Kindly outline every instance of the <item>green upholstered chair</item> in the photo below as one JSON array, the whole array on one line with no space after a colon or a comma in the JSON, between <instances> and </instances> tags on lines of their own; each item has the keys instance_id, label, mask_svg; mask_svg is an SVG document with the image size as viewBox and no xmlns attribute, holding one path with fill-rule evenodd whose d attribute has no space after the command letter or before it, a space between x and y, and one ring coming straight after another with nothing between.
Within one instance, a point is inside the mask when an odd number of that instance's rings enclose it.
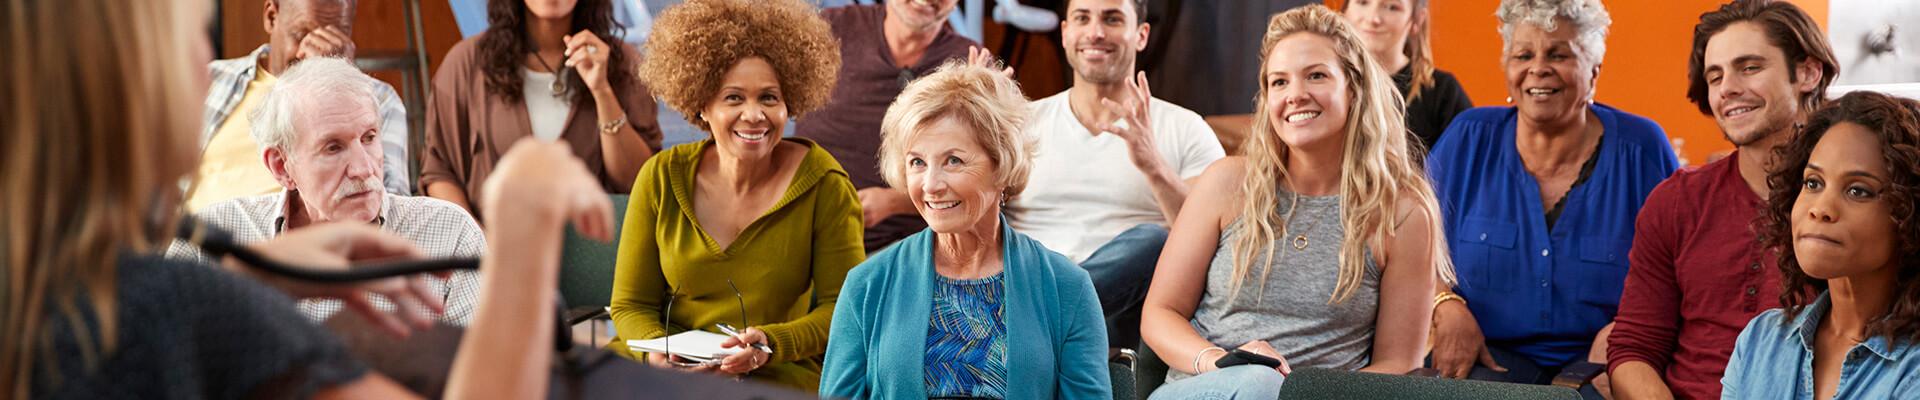
<instances>
[{"instance_id":1,"label":"green upholstered chair","mask_svg":"<svg viewBox=\"0 0 1920 400\"><path fill-rule=\"evenodd\" d=\"M564 237L560 279L561 296L567 307L566 318L569 325L593 319L607 317L605 309L610 303L619 236L629 196L622 194L609 195L614 212L613 240L604 243L584 237L569 227Z\"/></svg>"}]
</instances>

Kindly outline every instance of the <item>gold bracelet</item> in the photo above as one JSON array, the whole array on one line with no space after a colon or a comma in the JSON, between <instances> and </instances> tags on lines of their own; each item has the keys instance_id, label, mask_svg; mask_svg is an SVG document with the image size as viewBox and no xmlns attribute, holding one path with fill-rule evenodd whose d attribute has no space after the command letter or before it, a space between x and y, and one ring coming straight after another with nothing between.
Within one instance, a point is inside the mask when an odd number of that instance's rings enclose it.
<instances>
[{"instance_id":1,"label":"gold bracelet","mask_svg":"<svg viewBox=\"0 0 1920 400\"><path fill-rule=\"evenodd\" d=\"M624 117L600 124L600 129L602 135L611 135L615 133L623 126L627 123L627 119Z\"/></svg>"},{"instance_id":2,"label":"gold bracelet","mask_svg":"<svg viewBox=\"0 0 1920 400\"><path fill-rule=\"evenodd\" d=\"M1444 291L1436 294L1433 305L1435 309L1441 304L1448 301L1457 301L1461 302L1463 306L1467 304L1467 301L1462 296L1450 291Z\"/></svg>"}]
</instances>

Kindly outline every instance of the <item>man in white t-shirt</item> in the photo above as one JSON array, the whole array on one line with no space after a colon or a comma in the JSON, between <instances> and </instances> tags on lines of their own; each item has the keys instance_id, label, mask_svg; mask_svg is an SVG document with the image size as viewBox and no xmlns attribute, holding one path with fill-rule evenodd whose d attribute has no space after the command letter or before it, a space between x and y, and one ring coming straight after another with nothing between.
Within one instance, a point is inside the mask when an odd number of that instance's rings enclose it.
<instances>
[{"instance_id":1,"label":"man in white t-shirt","mask_svg":"<svg viewBox=\"0 0 1920 400\"><path fill-rule=\"evenodd\" d=\"M1147 44L1149 25L1141 22L1147 0L1070 0L1063 25L1063 44L1074 71L1074 85L1065 92L1032 102L1028 131L1039 143L1028 186L1006 209L1010 226L1065 255L1089 271L1110 324L1109 335L1112 347L1134 348L1138 341L1140 307L1170 224L1187 196L1190 183L1225 153L1209 126L1194 112L1152 97L1143 74L1134 74L1135 56Z\"/></svg>"}]
</instances>

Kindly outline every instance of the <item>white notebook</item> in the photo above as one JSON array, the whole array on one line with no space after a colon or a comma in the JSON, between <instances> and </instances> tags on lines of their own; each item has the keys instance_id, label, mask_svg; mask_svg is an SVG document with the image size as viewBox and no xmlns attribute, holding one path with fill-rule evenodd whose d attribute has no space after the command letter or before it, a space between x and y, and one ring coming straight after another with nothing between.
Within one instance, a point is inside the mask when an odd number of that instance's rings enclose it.
<instances>
[{"instance_id":1,"label":"white notebook","mask_svg":"<svg viewBox=\"0 0 1920 400\"><path fill-rule=\"evenodd\" d=\"M730 337L719 333L696 330L691 330L667 337L643 340L628 340L631 351L653 353L668 353L696 361L707 361L716 360L743 351L743 348L722 348L721 343Z\"/></svg>"}]
</instances>

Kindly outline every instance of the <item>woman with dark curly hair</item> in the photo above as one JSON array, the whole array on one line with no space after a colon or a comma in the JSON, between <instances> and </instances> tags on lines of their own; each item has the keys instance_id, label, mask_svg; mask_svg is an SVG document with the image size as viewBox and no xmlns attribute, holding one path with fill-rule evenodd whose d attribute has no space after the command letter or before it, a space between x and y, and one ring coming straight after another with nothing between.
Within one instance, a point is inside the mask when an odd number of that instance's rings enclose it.
<instances>
[{"instance_id":1,"label":"woman with dark curly hair","mask_svg":"<svg viewBox=\"0 0 1920 400\"><path fill-rule=\"evenodd\" d=\"M1816 111L1798 136L1776 150L1780 163L1771 174L1769 203L1757 222L1760 243L1779 253L1778 265L1784 287L1780 301L1787 307L1767 311L1752 320L1740 336L1723 379L1722 398L1802 398L1920 398L1920 221L1915 204L1920 178L1920 102L1871 92L1853 92Z\"/></svg>"},{"instance_id":2,"label":"woman with dark curly hair","mask_svg":"<svg viewBox=\"0 0 1920 400\"><path fill-rule=\"evenodd\" d=\"M690 123L711 133L710 139L665 150L642 168L633 187L617 258L611 313L621 339L649 339L691 330L726 331L722 323L742 328L722 345L740 351L710 363L697 363L664 354L646 354L645 360L656 366L733 375L811 391L817 387L835 301L848 270L863 260L861 208L845 170L819 145L806 139L784 138L781 131L789 119L821 108L834 84L840 56L829 27L813 7L799 1L693 0L666 10L655 23L640 75L669 106L685 114Z\"/></svg>"},{"instance_id":3,"label":"woman with dark curly hair","mask_svg":"<svg viewBox=\"0 0 1920 400\"><path fill-rule=\"evenodd\" d=\"M565 143L584 161L608 193L626 193L640 167L660 148L661 132L656 120L653 96L631 72L640 58L634 49L618 41L610 0L489 0L488 9L489 29L453 46L433 78L433 99L426 116L426 147L419 183L424 194L459 204L478 217L485 214L479 200L483 184L509 145L524 137Z\"/></svg>"}]
</instances>

